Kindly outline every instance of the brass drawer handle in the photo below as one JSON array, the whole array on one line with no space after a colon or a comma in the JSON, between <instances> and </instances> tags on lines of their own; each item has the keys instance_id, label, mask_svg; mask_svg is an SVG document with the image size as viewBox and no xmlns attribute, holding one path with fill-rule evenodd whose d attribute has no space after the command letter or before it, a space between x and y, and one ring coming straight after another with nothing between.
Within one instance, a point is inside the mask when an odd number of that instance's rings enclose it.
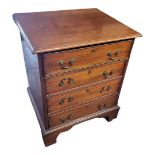
<instances>
[{"instance_id":1,"label":"brass drawer handle","mask_svg":"<svg viewBox=\"0 0 155 155\"><path fill-rule=\"evenodd\" d=\"M68 78L68 84L71 84L75 82L75 80L71 78Z\"/></svg>"},{"instance_id":2,"label":"brass drawer handle","mask_svg":"<svg viewBox=\"0 0 155 155\"><path fill-rule=\"evenodd\" d=\"M73 101L73 97L68 97L68 102L72 102Z\"/></svg>"},{"instance_id":3,"label":"brass drawer handle","mask_svg":"<svg viewBox=\"0 0 155 155\"><path fill-rule=\"evenodd\" d=\"M75 115L71 114L66 117L67 118L62 117L59 119L61 123L64 123L73 119L75 117L73 116Z\"/></svg>"},{"instance_id":4,"label":"brass drawer handle","mask_svg":"<svg viewBox=\"0 0 155 155\"><path fill-rule=\"evenodd\" d=\"M100 110L102 110L106 108L106 104L102 104L104 105L99 105L96 107Z\"/></svg>"},{"instance_id":5,"label":"brass drawer handle","mask_svg":"<svg viewBox=\"0 0 155 155\"><path fill-rule=\"evenodd\" d=\"M73 58L69 60L68 64L71 66L75 63L75 58Z\"/></svg>"},{"instance_id":6,"label":"brass drawer handle","mask_svg":"<svg viewBox=\"0 0 155 155\"><path fill-rule=\"evenodd\" d=\"M67 120L70 120L74 118L74 116L75 115L71 114L69 116L68 114Z\"/></svg>"},{"instance_id":7,"label":"brass drawer handle","mask_svg":"<svg viewBox=\"0 0 155 155\"><path fill-rule=\"evenodd\" d=\"M91 52L92 55L96 53L96 50L94 49L92 49Z\"/></svg>"},{"instance_id":8,"label":"brass drawer handle","mask_svg":"<svg viewBox=\"0 0 155 155\"><path fill-rule=\"evenodd\" d=\"M101 93L105 91L107 91L111 90L111 86L106 86L108 87L102 87L101 91L100 89L99 92Z\"/></svg>"},{"instance_id":9,"label":"brass drawer handle","mask_svg":"<svg viewBox=\"0 0 155 155\"><path fill-rule=\"evenodd\" d=\"M69 69L71 65L72 66L75 62L75 59L73 58L68 61L68 65L66 64L64 60L59 60L59 64L61 67L61 69Z\"/></svg>"},{"instance_id":10,"label":"brass drawer handle","mask_svg":"<svg viewBox=\"0 0 155 155\"><path fill-rule=\"evenodd\" d=\"M59 63L61 67L61 69L68 69L70 67L66 66L64 65L66 65L64 61L65 60L60 60Z\"/></svg>"},{"instance_id":11,"label":"brass drawer handle","mask_svg":"<svg viewBox=\"0 0 155 155\"><path fill-rule=\"evenodd\" d=\"M75 80L71 78L66 78L62 79L59 83L59 86L62 86L66 83L63 81L67 81L68 84L71 84L75 82Z\"/></svg>"},{"instance_id":12,"label":"brass drawer handle","mask_svg":"<svg viewBox=\"0 0 155 155\"><path fill-rule=\"evenodd\" d=\"M104 78L106 79L111 77L113 73L112 71L108 72L109 71L104 71L103 74Z\"/></svg>"},{"instance_id":13,"label":"brass drawer handle","mask_svg":"<svg viewBox=\"0 0 155 155\"><path fill-rule=\"evenodd\" d=\"M73 101L73 97L65 97L61 99L59 103L59 105L61 105L65 103L65 100L67 100L67 102L72 102Z\"/></svg>"},{"instance_id":14,"label":"brass drawer handle","mask_svg":"<svg viewBox=\"0 0 155 155\"><path fill-rule=\"evenodd\" d=\"M107 55L109 60L117 60L120 53L120 50L118 48L116 51L112 53L110 50L110 53L109 51Z\"/></svg>"},{"instance_id":15,"label":"brass drawer handle","mask_svg":"<svg viewBox=\"0 0 155 155\"><path fill-rule=\"evenodd\" d=\"M64 99L61 99L61 101L59 101L59 105L61 105L65 102Z\"/></svg>"},{"instance_id":16,"label":"brass drawer handle","mask_svg":"<svg viewBox=\"0 0 155 155\"><path fill-rule=\"evenodd\" d=\"M63 117L61 117L60 120L61 123L65 123L65 118Z\"/></svg>"}]
</instances>

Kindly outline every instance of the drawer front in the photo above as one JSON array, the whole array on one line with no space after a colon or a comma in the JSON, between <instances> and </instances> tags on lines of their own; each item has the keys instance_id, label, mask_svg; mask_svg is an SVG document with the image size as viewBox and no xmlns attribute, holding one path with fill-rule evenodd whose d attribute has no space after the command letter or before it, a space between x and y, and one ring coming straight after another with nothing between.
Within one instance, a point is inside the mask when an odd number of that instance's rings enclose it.
<instances>
[{"instance_id":1,"label":"drawer front","mask_svg":"<svg viewBox=\"0 0 155 155\"><path fill-rule=\"evenodd\" d=\"M119 62L106 65L95 68L90 69L92 70L87 70L79 72L74 72L76 73L69 74L62 76L53 77L49 78L45 78L46 88L46 93L49 94L58 92L67 90L73 88L88 84L93 83L98 81L110 79L115 77L120 76L122 75L125 64L124 60Z\"/></svg>"},{"instance_id":2,"label":"drawer front","mask_svg":"<svg viewBox=\"0 0 155 155\"><path fill-rule=\"evenodd\" d=\"M101 83L101 82L92 86L90 86L86 88L80 90L74 91L73 91L70 93L64 93L57 95L53 96L49 96L47 99L48 109L48 113L50 113L70 107L74 106L82 102L85 102L96 98L101 97L108 94L112 94L117 92L118 93L119 91L121 80L120 78L116 80L112 80L108 82Z\"/></svg>"},{"instance_id":3,"label":"drawer front","mask_svg":"<svg viewBox=\"0 0 155 155\"><path fill-rule=\"evenodd\" d=\"M111 107L117 104L117 102L118 96L111 96L113 97L109 97L105 98L92 102L85 104L82 105L73 109L70 109L70 110L55 114L54 114L50 116L49 117L49 127L51 127L59 125L65 123L69 121L75 120L75 119L83 117L90 114L94 113L98 111L103 110L107 108Z\"/></svg>"},{"instance_id":4,"label":"drawer front","mask_svg":"<svg viewBox=\"0 0 155 155\"><path fill-rule=\"evenodd\" d=\"M132 43L132 40L128 40L130 41L125 41L114 43L101 45L84 48L77 49L71 50L50 54L44 54L43 58L44 64L44 73L45 75L54 74L58 72L62 72L72 70L88 67L93 65L94 64L102 64L102 63L111 61L116 60L125 59L129 57L129 55Z\"/></svg>"}]
</instances>

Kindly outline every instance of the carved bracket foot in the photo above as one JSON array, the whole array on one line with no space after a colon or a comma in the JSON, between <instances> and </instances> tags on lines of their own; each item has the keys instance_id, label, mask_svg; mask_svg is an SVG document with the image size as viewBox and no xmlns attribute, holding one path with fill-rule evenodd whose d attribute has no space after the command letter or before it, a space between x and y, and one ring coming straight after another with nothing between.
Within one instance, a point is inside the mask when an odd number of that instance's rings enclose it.
<instances>
[{"instance_id":1,"label":"carved bracket foot","mask_svg":"<svg viewBox=\"0 0 155 155\"><path fill-rule=\"evenodd\" d=\"M106 119L108 121L110 121L117 117L118 111L119 111L119 107L117 106L113 106L115 107L112 107L108 109L103 110L93 114L86 116L82 118L77 119L67 123L62 126L58 126L54 128L54 127L50 129L46 130L43 132L42 133L43 138L45 146L48 146L52 144L56 143L57 138L60 133L66 131L70 129L75 125L84 121L97 117L102 117Z\"/></svg>"},{"instance_id":2,"label":"carved bracket foot","mask_svg":"<svg viewBox=\"0 0 155 155\"><path fill-rule=\"evenodd\" d=\"M108 114L108 115L104 117L108 122L112 121L113 119L117 118L117 117L119 110L119 109L112 111L109 113Z\"/></svg>"},{"instance_id":3,"label":"carved bracket foot","mask_svg":"<svg viewBox=\"0 0 155 155\"><path fill-rule=\"evenodd\" d=\"M58 130L54 132L47 131L44 133L42 133L42 135L44 142L45 146L48 146L56 143L58 135L61 133L66 131L72 128L72 126L71 126L69 127L68 127Z\"/></svg>"},{"instance_id":4,"label":"carved bracket foot","mask_svg":"<svg viewBox=\"0 0 155 155\"><path fill-rule=\"evenodd\" d=\"M116 109L107 113L108 114L99 116L99 118L104 118L109 122L116 118L117 118L117 117L119 110L119 109L120 108Z\"/></svg>"}]
</instances>

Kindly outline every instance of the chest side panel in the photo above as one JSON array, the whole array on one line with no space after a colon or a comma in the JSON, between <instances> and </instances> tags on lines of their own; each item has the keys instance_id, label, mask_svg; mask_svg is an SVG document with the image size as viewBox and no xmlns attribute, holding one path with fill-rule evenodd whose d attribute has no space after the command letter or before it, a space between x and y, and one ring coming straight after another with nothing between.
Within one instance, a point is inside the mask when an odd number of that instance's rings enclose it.
<instances>
[{"instance_id":1,"label":"chest side panel","mask_svg":"<svg viewBox=\"0 0 155 155\"><path fill-rule=\"evenodd\" d=\"M45 124L45 129L46 127L46 120L45 103L46 105L44 98L44 92L43 87L44 81L42 81L41 66L41 62L40 64L41 58L36 54L32 54L32 53L23 37L21 35L21 39L23 51L25 63L27 75L29 87L28 86L28 91L32 101L33 105L35 109L36 114L37 112L38 120L39 120L42 127L43 129Z\"/></svg>"}]
</instances>

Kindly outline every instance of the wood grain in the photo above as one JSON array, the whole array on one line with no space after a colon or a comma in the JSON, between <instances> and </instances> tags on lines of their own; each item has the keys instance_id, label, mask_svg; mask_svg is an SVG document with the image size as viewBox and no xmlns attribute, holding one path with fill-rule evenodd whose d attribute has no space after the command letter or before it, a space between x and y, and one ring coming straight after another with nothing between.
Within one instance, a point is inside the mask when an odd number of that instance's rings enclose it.
<instances>
[{"instance_id":1,"label":"wood grain","mask_svg":"<svg viewBox=\"0 0 155 155\"><path fill-rule=\"evenodd\" d=\"M118 96L117 95L115 96L106 98L100 99L102 100L97 100L89 103L89 102L73 109L72 108L67 110L68 111L59 112L61 113L52 114L49 118L49 126L51 127L59 125L63 123L65 123L76 119L79 118L83 117L92 113L94 113L98 111L103 110L110 107L115 106L117 103Z\"/></svg>"},{"instance_id":2,"label":"wood grain","mask_svg":"<svg viewBox=\"0 0 155 155\"><path fill-rule=\"evenodd\" d=\"M72 10L56 11L29 13L18 13L13 15L13 18L17 25L20 31L23 50L29 86L28 91L30 98L39 122L45 146L55 143L58 135L62 132L66 131L77 124L97 117L104 117L108 122L115 118L116 118L120 107L117 105L120 92L129 60L134 39L141 36L141 34L123 24L106 14L97 9L84 9Z\"/></svg>"},{"instance_id":3,"label":"wood grain","mask_svg":"<svg viewBox=\"0 0 155 155\"><path fill-rule=\"evenodd\" d=\"M38 55L33 55L27 44L27 42L23 39L22 35L21 37L22 45L24 57L26 69L27 75L29 86L29 93L31 90L32 97L33 95L33 100L35 100L36 106L38 108L37 112L38 111L40 115L40 117L44 123L46 130L48 124L46 115L45 111L46 103L44 100L45 97L43 92L42 89L42 88L44 84L42 80L41 81L42 77L40 76L42 76L39 57Z\"/></svg>"},{"instance_id":4,"label":"wood grain","mask_svg":"<svg viewBox=\"0 0 155 155\"><path fill-rule=\"evenodd\" d=\"M99 44L104 43L129 39L141 36L141 34L132 29L106 14L97 9L82 9L74 10L52 11L46 12L24 13L18 13L13 15L13 18L23 36L27 41L33 53L42 53L73 48L86 46L95 44Z\"/></svg>"},{"instance_id":5,"label":"wood grain","mask_svg":"<svg viewBox=\"0 0 155 155\"><path fill-rule=\"evenodd\" d=\"M64 110L66 108L74 107L83 102L89 101L95 99L99 97L102 97L106 95L115 93L119 93L120 85L121 81L120 77L119 79L112 80L107 82L104 82L93 85L90 86L80 90L81 89L75 90L77 91L72 91L69 93L62 93L58 95L53 96L49 96L47 99L48 108L48 112L50 113Z\"/></svg>"},{"instance_id":6,"label":"wood grain","mask_svg":"<svg viewBox=\"0 0 155 155\"><path fill-rule=\"evenodd\" d=\"M75 70L92 66L95 64L102 64L110 61L117 60L128 59L129 53L130 53L130 49L132 44L132 40L128 40L130 41L115 42L115 43L99 45L97 46L93 46L85 48L76 49L72 50L68 50L54 53L46 54L45 53L43 57L44 65L44 72L45 76L47 75L54 74L60 72Z\"/></svg>"},{"instance_id":7,"label":"wood grain","mask_svg":"<svg viewBox=\"0 0 155 155\"><path fill-rule=\"evenodd\" d=\"M86 85L96 82L100 81L105 80L111 79L118 76L121 76L124 68L125 62L126 61L121 61L117 62L109 64L94 68L88 69L84 71L68 74L63 76L53 77L51 78L49 77L45 79L46 87L46 92L47 94L56 93L63 91L66 91L72 88L80 87ZM106 77L104 74L104 73L108 73L110 75ZM72 79L74 82L69 83L69 79ZM60 86L60 82L61 84L63 81L63 85Z\"/></svg>"},{"instance_id":8,"label":"wood grain","mask_svg":"<svg viewBox=\"0 0 155 155\"><path fill-rule=\"evenodd\" d=\"M103 110L99 111L95 113L93 113L84 117L80 118L77 119L66 123L64 123L58 126L50 128L51 129L47 130L43 133L42 133L44 141L45 146L48 146L52 144L56 143L57 136L61 133L66 131L70 129L75 125L94 118L98 117L102 117L106 119L108 121L110 121L116 118L117 118L118 112L120 108L118 107L120 106L112 106L114 107L107 108Z\"/></svg>"}]
</instances>

